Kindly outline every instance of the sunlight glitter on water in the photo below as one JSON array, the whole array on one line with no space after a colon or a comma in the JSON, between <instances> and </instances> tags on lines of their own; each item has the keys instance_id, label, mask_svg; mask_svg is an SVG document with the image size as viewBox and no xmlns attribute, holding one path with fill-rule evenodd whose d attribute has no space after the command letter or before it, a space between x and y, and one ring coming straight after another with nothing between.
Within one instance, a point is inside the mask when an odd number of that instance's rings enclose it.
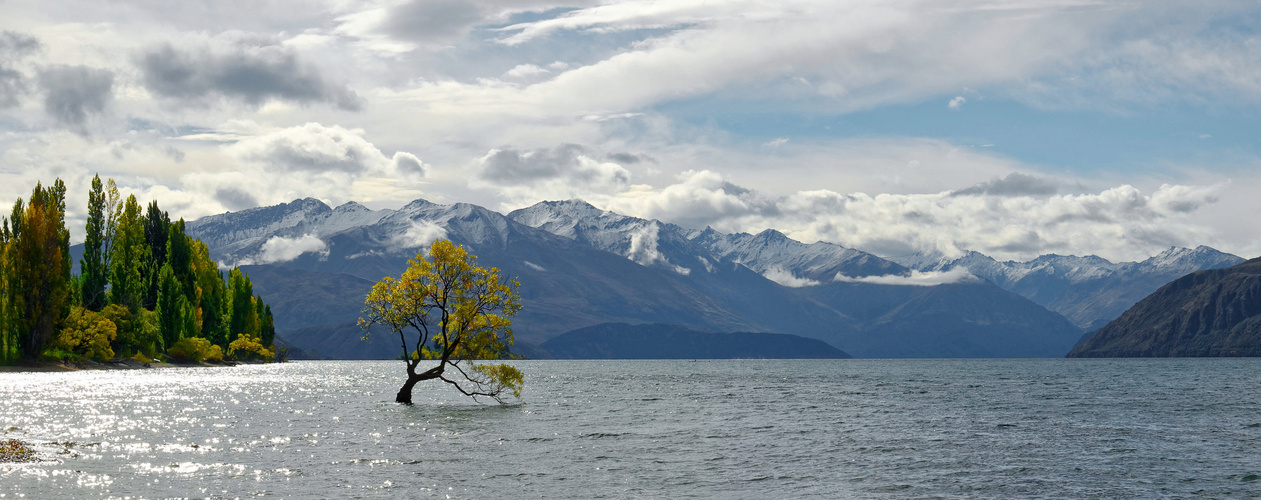
<instances>
[{"instance_id":1,"label":"sunlight glitter on water","mask_svg":"<svg viewBox=\"0 0 1261 500\"><path fill-rule=\"evenodd\" d=\"M387 362L311 362L227 368L181 368L128 372L0 374L0 425L8 436L32 443L46 462L0 466L0 481L28 497L234 497L246 495L476 498L541 496L550 498L745 497L773 491L792 497L1037 497L1248 496L1257 494L1261 468L1254 451L1261 443L1261 404L1253 388L1261 381L1261 360L861 360L816 362L524 362L527 404L507 407L479 405L439 386L419 387L414 408L391 403L402 366Z\"/></svg>"}]
</instances>

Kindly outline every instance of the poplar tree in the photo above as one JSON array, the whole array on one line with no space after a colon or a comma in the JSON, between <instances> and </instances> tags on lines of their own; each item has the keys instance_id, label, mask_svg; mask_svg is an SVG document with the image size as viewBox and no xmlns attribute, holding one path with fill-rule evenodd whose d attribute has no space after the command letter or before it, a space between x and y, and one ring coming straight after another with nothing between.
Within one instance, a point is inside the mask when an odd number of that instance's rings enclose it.
<instances>
[{"instance_id":1,"label":"poplar tree","mask_svg":"<svg viewBox=\"0 0 1261 500\"><path fill-rule=\"evenodd\" d=\"M175 277L170 265L163 265L159 273L160 279L159 294L155 310L158 317L158 325L161 336L163 350L168 349L184 336L187 301L182 292L181 287Z\"/></svg>"},{"instance_id":2,"label":"poplar tree","mask_svg":"<svg viewBox=\"0 0 1261 500\"><path fill-rule=\"evenodd\" d=\"M13 225L11 239L10 268L8 284L9 301L13 315L11 321L23 355L30 357L38 356L55 336L57 324L68 314L70 303L70 283L69 234L64 225L64 184L59 178L50 189L38 184L24 208L20 198L15 206L11 219Z\"/></svg>"},{"instance_id":3,"label":"poplar tree","mask_svg":"<svg viewBox=\"0 0 1261 500\"><path fill-rule=\"evenodd\" d=\"M81 259L82 287L81 291L82 303L85 308L92 311L99 311L107 304L106 287L108 280L108 272L103 254L105 241L106 215L106 196L99 175L93 177L88 197L88 212L85 230L84 254Z\"/></svg>"},{"instance_id":4,"label":"poplar tree","mask_svg":"<svg viewBox=\"0 0 1261 500\"><path fill-rule=\"evenodd\" d=\"M0 228L0 362L8 362L18 357L16 331L13 324L13 319L15 315L12 311L10 299L11 295L9 286L11 273L12 261L10 257L10 251L12 235L10 230L9 219L3 218Z\"/></svg>"},{"instance_id":5,"label":"poplar tree","mask_svg":"<svg viewBox=\"0 0 1261 500\"><path fill-rule=\"evenodd\" d=\"M147 275L147 266L151 265L150 249L145 240L145 229L140 207L134 195L129 195L120 213L112 247L110 283L110 295L112 303L123 305L135 313L142 305L146 288L144 280Z\"/></svg>"},{"instance_id":6,"label":"poplar tree","mask_svg":"<svg viewBox=\"0 0 1261 500\"><path fill-rule=\"evenodd\" d=\"M231 313L229 325L229 336L234 338L241 333L254 338L259 338L259 326L257 310L255 306L252 285L248 276L238 268L233 268L229 273L229 287L231 298Z\"/></svg>"}]
</instances>

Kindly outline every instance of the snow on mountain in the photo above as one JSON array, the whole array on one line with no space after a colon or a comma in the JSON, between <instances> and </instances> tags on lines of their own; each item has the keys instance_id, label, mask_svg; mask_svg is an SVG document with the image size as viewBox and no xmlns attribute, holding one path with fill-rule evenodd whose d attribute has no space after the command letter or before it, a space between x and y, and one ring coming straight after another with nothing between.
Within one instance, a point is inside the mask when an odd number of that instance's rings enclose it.
<instances>
[{"instance_id":1,"label":"snow on mountain","mask_svg":"<svg viewBox=\"0 0 1261 500\"><path fill-rule=\"evenodd\" d=\"M661 265L686 275L694 270L711 272L713 263L725 261L741 264L782 285L794 287L807 286L832 281L837 274L859 277L882 275L903 275L909 273L908 269L870 254L833 244L820 242L807 244L794 240L775 230L767 230L755 235L744 233L724 234L707 227L704 231L688 230L672 224L626 216L602 210L580 200L541 202L513 212L507 216L520 223L588 244L600 249L618 254L645 265Z\"/></svg>"},{"instance_id":2,"label":"snow on mountain","mask_svg":"<svg viewBox=\"0 0 1261 500\"><path fill-rule=\"evenodd\" d=\"M763 274L788 272L800 279L814 281L832 281L838 274L848 277L859 277L889 275L906 275L910 271L902 266L861 251L825 242L806 244L792 239L777 230L769 229L752 236L747 233L723 234L709 228L695 235L692 240L710 249L718 257L731 260Z\"/></svg>"},{"instance_id":3,"label":"snow on mountain","mask_svg":"<svg viewBox=\"0 0 1261 500\"><path fill-rule=\"evenodd\" d=\"M1080 326L1087 328L1100 325L1114 318L1126 309L1167 282L1195 271L1227 267L1240 263L1244 259L1204 246L1193 249L1171 247L1160 254L1140 262L1114 263L1094 255L1081 257L1047 254L1025 262L1009 261L1000 262L977 252L969 252L957 258L949 258L936 254L914 254L890 259L918 271L947 271L960 268L1066 316Z\"/></svg>"},{"instance_id":4,"label":"snow on mountain","mask_svg":"<svg viewBox=\"0 0 1261 500\"><path fill-rule=\"evenodd\" d=\"M338 351L360 349L354 318L369 285L384 276L398 275L415 251L442 236L469 247L483 265L492 266L520 280L524 309L512 322L518 340L537 343L570 330L607 322L662 322L707 331L775 331L819 338L869 356L1059 356L1080 336L1080 331L1059 315L986 282L927 283L903 267L858 251L824 243L803 244L772 230L755 235L686 230L675 225L605 212L580 201L543 203L505 215L470 204L439 205L420 199L396 210L372 210L354 203L333 208L312 199L214 216L188 223L187 233L209 243L212 256L223 262L254 262L255 289L276 307L276 319L301 348L322 345ZM902 286L886 280L836 281L835 275L897 277L935 286Z\"/></svg>"},{"instance_id":5,"label":"snow on mountain","mask_svg":"<svg viewBox=\"0 0 1261 500\"><path fill-rule=\"evenodd\" d=\"M686 276L694 271L711 271L712 267L706 257L708 252L692 243L686 236L686 230L672 224L626 216L599 209L581 200L547 201L508 213L507 217L519 223L586 244L601 250L620 255L647 267L660 266Z\"/></svg>"}]
</instances>

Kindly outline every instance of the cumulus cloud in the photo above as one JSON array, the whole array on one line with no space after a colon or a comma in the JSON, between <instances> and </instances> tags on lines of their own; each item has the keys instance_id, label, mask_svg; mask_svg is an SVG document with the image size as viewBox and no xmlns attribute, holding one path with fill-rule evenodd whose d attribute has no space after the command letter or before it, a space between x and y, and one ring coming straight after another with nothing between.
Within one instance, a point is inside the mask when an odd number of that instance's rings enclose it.
<instances>
[{"instance_id":1,"label":"cumulus cloud","mask_svg":"<svg viewBox=\"0 0 1261 500\"><path fill-rule=\"evenodd\" d=\"M968 100L962 96L956 96L950 100L948 104L948 108L952 110L957 110L961 108L964 103Z\"/></svg>"},{"instance_id":2,"label":"cumulus cloud","mask_svg":"<svg viewBox=\"0 0 1261 500\"><path fill-rule=\"evenodd\" d=\"M678 182L660 189L642 186L620 193L616 196L600 200L612 211L646 218L663 220L689 227L703 227L712 223L764 213L768 214L775 211L773 200L758 193L729 183L718 173L708 170L684 172L677 177Z\"/></svg>"},{"instance_id":3,"label":"cumulus cloud","mask_svg":"<svg viewBox=\"0 0 1261 500\"><path fill-rule=\"evenodd\" d=\"M114 73L109 70L79 66L54 66L40 70L39 77L40 85L45 94L45 111L60 123L79 131L85 131L84 126L90 115L103 114L113 98Z\"/></svg>"},{"instance_id":4,"label":"cumulus cloud","mask_svg":"<svg viewBox=\"0 0 1261 500\"><path fill-rule=\"evenodd\" d=\"M213 99L241 102L253 106L261 106L272 100L294 102L303 104L328 103L347 110L362 109L362 99L346 86L328 81L314 66L300 59L295 51L268 39L239 36L186 47L178 47L167 43L148 49L139 56L137 61L145 87L155 94L182 104L207 104Z\"/></svg>"},{"instance_id":5,"label":"cumulus cloud","mask_svg":"<svg viewBox=\"0 0 1261 500\"><path fill-rule=\"evenodd\" d=\"M851 277L838 273L834 278L835 282L863 283L889 285L933 286L944 284L980 282L980 279L973 275L965 268L956 268L947 271L937 272L930 272L912 271L909 276L895 275L870 276L862 277Z\"/></svg>"},{"instance_id":6,"label":"cumulus cloud","mask_svg":"<svg viewBox=\"0 0 1261 500\"><path fill-rule=\"evenodd\" d=\"M327 126L317 123L308 123L302 126L286 128L244 139L228 147L230 154L245 161L255 162L292 171L301 171L315 173L339 172L354 174L376 169L381 170L392 163L377 147L363 137L365 131L345 129L339 126ZM403 160L409 162L416 157Z\"/></svg>"},{"instance_id":7,"label":"cumulus cloud","mask_svg":"<svg viewBox=\"0 0 1261 500\"><path fill-rule=\"evenodd\" d=\"M820 282L806 278L797 277L789 271L779 267L771 267L762 275L766 278L782 286L796 288L821 285Z\"/></svg>"},{"instance_id":8,"label":"cumulus cloud","mask_svg":"<svg viewBox=\"0 0 1261 500\"><path fill-rule=\"evenodd\" d=\"M1062 184L1049 179L1016 172L998 180L998 178L953 192L955 196L970 195L1017 196L1047 196L1057 194Z\"/></svg>"},{"instance_id":9,"label":"cumulus cloud","mask_svg":"<svg viewBox=\"0 0 1261 500\"><path fill-rule=\"evenodd\" d=\"M325 259L329 254L329 249L326 243L318 237L312 234L308 234L300 237L294 238L279 236L274 236L268 239L261 247L259 252L254 257L245 259L237 263L241 265L281 263L294 260L304 254L311 253L316 253Z\"/></svg>"}]
</instances>

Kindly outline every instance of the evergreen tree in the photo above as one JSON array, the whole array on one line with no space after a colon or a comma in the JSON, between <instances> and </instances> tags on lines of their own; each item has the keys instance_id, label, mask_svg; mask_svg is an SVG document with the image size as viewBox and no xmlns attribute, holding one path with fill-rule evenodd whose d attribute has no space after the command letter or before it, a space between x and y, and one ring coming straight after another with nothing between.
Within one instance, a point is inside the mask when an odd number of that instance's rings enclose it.
<instances>
[{"instance_id":1,"label":"evergreen tree","mask_svg":"<svg viewBox=\"0 0 1261 500\"><path fill-rule=\"evenodd\" d=\"M88 199L88 213L85 230L84 254L81 260L81 268L82 284L81 291L82 303L85 308L92 311L99 311L107 304L106 287L108 280L103 252L105 239L106 213L106 198L101 180L98 175L93 178Z\"/></svg>"},{"instance_id":2,"label":"evergreen tree","mask_svg":"<svg viewBox=\"0 0 1261 500\"><path fill-rule=\"evenodd\" d=\"M167 249L171 223L168 214L160 209L156 201L152 201L148 204L143 221L144 241L148 248L148 272L144 275L145 289L143 303L144 307L151 310L155 309L160 283L160 269L167 261Z\"/></svg>"}]
</instances>

